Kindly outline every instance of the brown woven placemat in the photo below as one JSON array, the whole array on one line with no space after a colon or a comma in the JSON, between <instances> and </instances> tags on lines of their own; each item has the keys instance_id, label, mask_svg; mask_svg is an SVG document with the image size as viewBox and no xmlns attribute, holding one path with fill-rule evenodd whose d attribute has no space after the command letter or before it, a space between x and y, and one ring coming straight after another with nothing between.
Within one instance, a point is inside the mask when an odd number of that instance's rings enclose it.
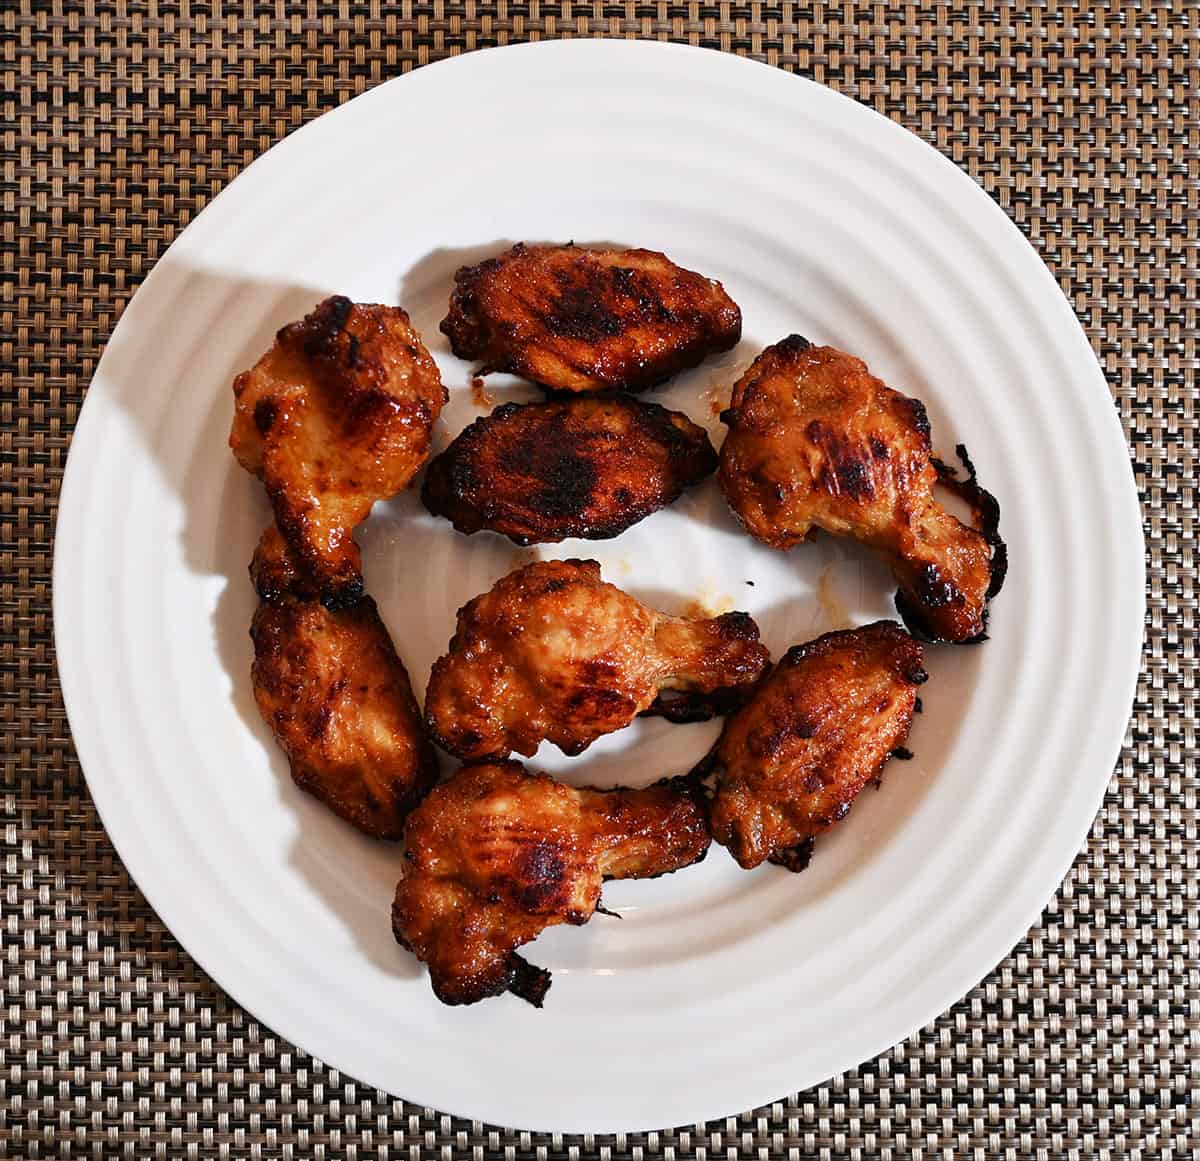
<instances>
[{"instance_id":1,"label":"brown woven placemat","mask_svg":"<svg viewBox=\"0 0 1200 1161\"><path fill-rule=\"evenodd\" d=\"M0 358L3 414L0 477L0 723L4 744L0 1047L0 1156L441 1157L642 1158L1200 1156L1200 980L1197 969L1197 806L1194 774L1196 651L1194 514L1197 443L1195 343L1200 171L1199 11L1193 2L1108 5L1039 0L924 5L654 2L309 1L50 3L1 4ZM805 1093L715 1124L604 1138L527 1134L453 1119L359 1084L299 1051L248 1016L197 969L132 886L94 812L71 745L53 663L49 586L55 504L70 432L95 362L129 295L182 226L250 160L295 127L386 78L449 54L509 41L587 34L663 37L738 52L811 76L896 118L964 166L1031 237L1072 301L1102 359L1130 438L1148 534L1149 610L1145 662L1127 745L1088 845L1037 926L985 982L934 1024L884 1055Z\"/></svg>"}]
</instances>

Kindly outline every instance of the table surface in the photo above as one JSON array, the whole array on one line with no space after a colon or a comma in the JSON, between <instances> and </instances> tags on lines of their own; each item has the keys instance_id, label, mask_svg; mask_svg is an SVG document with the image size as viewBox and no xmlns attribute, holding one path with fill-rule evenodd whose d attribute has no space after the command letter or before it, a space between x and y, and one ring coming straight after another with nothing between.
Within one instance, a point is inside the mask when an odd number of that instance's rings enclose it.
<instances>
[{"instance_id":1,"label":"table surface","mask_svg":"<svg viewBox=\"0 0 1200 1161\"><path fill-rule=\"evenodd\" d=\"M1200 991L1197 886L1195 533L1198 191L1200 187L1200 10L1194 2L1103 4L1034 0L925 4L499 0L186 3L18 2L0 10L2 213L0 217L0 586L3 876L0 880L0 1156L453 1157L626 1158L1199 1156L1200 1145ZM1143 669L1125 747L1088 843L1038 924L989 977L939 1020L888 1052L816 1088L715 1123L612 1137L529 1134L453 1118L362 1085L304 1053L247 1015L191 962L130 882L96 815L72 747L55 671L50 596L54 517L69 436L98 356L130 295L174 236L249 161L301 124L385 79L453 53L523 40L588 35L652 37L720 48L812 77L895 118L963 166L1014 219L1053 271L1099 354L1129 438L1148 540L1148 615Z\"/></svg>"}]
</instances>

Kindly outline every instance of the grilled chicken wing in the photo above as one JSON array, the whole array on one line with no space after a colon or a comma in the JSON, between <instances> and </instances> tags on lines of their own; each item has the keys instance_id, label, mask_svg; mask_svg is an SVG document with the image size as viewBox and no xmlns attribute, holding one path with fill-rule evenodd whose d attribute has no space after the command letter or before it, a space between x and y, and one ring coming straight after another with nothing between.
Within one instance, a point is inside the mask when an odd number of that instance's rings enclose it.
<instances>
[{"instance_id":1,"label":"grilled chicken wing","mask_svg":"<svg viewBox=\"0 0 1200 1161\"><path fill-rule=\"evenodd\" d=\"M351 607L330 611L318 601L319 589L299 568L274 524L260 540L251 571L261 599L250 629L255 652L251 678L259 710L288 756L294 781L365 833L379 838L400 838L405 815L438 777L436 754L426 736L408 676L371 598L366 595Z\"/></svg>"},{"instance_id":2,"label":"grilled chicken wing","mask_svg":"<svg viewBox=\"0 0 1200 1161\"><path fill-rule=\"evenodd\" d=\"M975 482L974 470L959 446L970 477L962 481L930 454L930 429L923 404L887 388L859 359L829 347L814 347L796 334L765 350L734 386L731 407L722 415L730 430L722 449L718 480L732 508L748 531L764 543L785 549L810 537L813 528L855 538L887 554L898 584L897 607L909 628L926 639L963 643L981 639L986 628L986 604L1002 585L1007 557L997 533L998 508L993 498ZM940 479L973 506L979 531L964 525L936 502L933 489Z\"/></svg>"},{"instance_id":3,"label":"grilled chicken wing","mask_svg":"<svg viewBox=\"0 0 1200 1161\"><path fill-rule=\"evenodd\" d=\"M741 337L741 312L719 283L675 265L661 253L641 249L617 250L519 244L503 254L457 272L449 312L441 327L459 358L482 360L485 371L508 371L552 389L577 392L617 388L637 391L656 385L681 370L698 365L707 355L734 347Z\"/></svg>"},{"instance_id":4,"label":"grilled chicken wing","mask_svg":"<svg viewBox=\"0 0 1200 1161\"><path fill-rule=\"evenodd\" d=\"M406 833L406 859L391 911L395 938L428 965L434 992L446 1004L468 1004L510 990L539 1007L550 984L550 972L531 966L515 951L550 925L586 923L598 907L604 879L654 877L702 860L710 843L705 812L696 784L680 779L642 789L577 790L526 770L514 760L500 763L466 767L436 789L410 817Z\"/></svg>"},{"instance_id":5,"label":"grilled chicken wing","mask_svg":"<svg viewBox=\"0 0 1200 1161\"><path fill-rule=\"evenodd\" d=\"M547 738L567 754L578 754L602 735L627 726L641 712L664 706L659 691L681 691L684 704L702 703L715 694L746 690L770 661L753 620L745 613L729 613L712 620L688 620L659 613L600 579L600 565L594 561L540 561L510 573L459 611L457 629L448 652L434 664L425 702L426 719L436 742L464 760L532 753ZM669 716L680 707L669 701L664 710Z\"/></svg>"},{"instance_id":6,"label":"grilled chicken wing","mask_svg":"<svg viewBox=\"0 0 1200 1161\"><path fill-rule=\"evenodd\" d=\"M271 349L234 381L235 411L230 442L238 462L265 482L279 530L330 608L353 603L362 591L361 558L351 532L368 514L375 499L390 497L407 485L428 455L432 425L448 397L436 366L401 308L356 304L341 296L325 299L303 321L281 328Z\"/></svg>"},{"instance_id":7,"label":"grilled chicken wing","mask_svg":"<svg viewBox=\"0 0 1200 1161\"><path fill-rule=\"evenodd\" d=\"M432 513L447 517L461 533L494 530L521 544L553 542L572 537L599 539L611 538L658 509L675 501L683 490L715 471L718 459L705 431L681 413L625 397L589 396L536 404L506 404L466 428L443 453L432 460L426 474L421 498Z\"/></svg>"},{"instance_id":8,"label":"grilled chicken wing","mask_svg":"<svg viewBox=\"0 0 1200 1161\"><path fill-rule=\"evenodd\" d=\"M713 834L745 869L769 860L799 871L807 864L813 837L845 816L855 798L907 738L915 707L917 686L926 681L921 645L895 623L885 621L852 630L830 633L788 651L750 700L727 720L717 744L697 772L716 772L716 794L710 811Z\"/></svg>"}]
</instances>

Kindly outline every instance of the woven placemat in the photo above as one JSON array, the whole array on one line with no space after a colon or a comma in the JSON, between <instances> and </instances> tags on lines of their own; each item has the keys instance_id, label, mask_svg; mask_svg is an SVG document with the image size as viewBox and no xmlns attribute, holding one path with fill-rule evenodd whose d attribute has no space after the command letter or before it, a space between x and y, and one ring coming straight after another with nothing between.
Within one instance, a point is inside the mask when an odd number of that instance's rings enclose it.
<instances>
[{"instance_id":1,"label":"woven placemat","mask_svg":"<svg viewBox=\"0 0 1200 1161\"><path fill-rule=\"evenodd\" d=\"M113 4L13 1L0 6L3 187L0 298L3 427L0 475L0 726L4 739L0 1156L439 1157L642 1158L1200 1156L1200 980L1198 976L1195 563L1197 190L1200 185L1200 74L1196 4L978 0L950 5L703 3L680 0L580 3L336 0ZM1128 741L1088 845L1037 926L986 981L940 1020L889 1052L815 1089L717 1124L600 1138L526 1134L451 1118L355 1083L257 1024L197 969L133 887L96 816L71 745L55 672L50 615L52 532L61 471L77 410L100 352L130 294L179 230L248 162L292 129L386 78L449 54L519 40L595 34L667 38L738 52L813 77L895 118L961 164L1012 216L1052 268L1100 354L1130 439L1148 535L1149 614L1144 666Z\"/></svg>"}]
</instances>

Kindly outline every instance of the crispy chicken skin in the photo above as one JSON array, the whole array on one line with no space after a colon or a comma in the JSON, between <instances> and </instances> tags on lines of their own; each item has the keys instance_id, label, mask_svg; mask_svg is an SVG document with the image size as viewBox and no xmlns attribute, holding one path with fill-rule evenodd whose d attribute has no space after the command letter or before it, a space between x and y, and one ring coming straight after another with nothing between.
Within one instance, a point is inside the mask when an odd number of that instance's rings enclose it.
<instances>
[{"instance_id":1,"label":"crispy chicken skin","mask_svg":"<svg viewBox=\"0 0 1200 1161\"><path fill-rule=\"evenodd\" d=\"M271 349L234 381L235 410L230 443L238 462L265 482L278 527L329 607L353 603L362 591L361 559L351 531L367 516L375 500L390 497L406 486L428 456L432 426L448 396L437 368L403 310L389 306L356 304L341 296L325 299L302 321L281 328Z\"/></svg>"},{"instance_id":2,"label":"crispy chicken skin","mask_svg":"<svg viewBox=\"0 0 1200 1161\"><path fill-rule=\"evenodd\" d=\"M718 459L705 431L681 413L623 396L586 396L542 403L505 405L471 424L428 466L421 497L430 512L447 517L460 532L496 531L521 544L556 542L569 537L609 539L679 497L682 491L715 471Z\"/></svg>"},{"instance_id":3,"label":"crispy chicken skin","mask_svg":"<svg viewBox=\"0 0 1200 1161\"><path fill-rule=\"evenodd\" d=\"M515 951L551 925L586 923L598 907L605 879L655 877L702 860L710 843L703 800L695 784L681 778L642 789L573 789L541 774L528 773L516 760L466 767L435 789L410 817L406 833L406 857L391 912L395 938L428 965L434 993L446 1004L469 1004L510 990L539 1007L550 984L550 973L529 964Z\"/></svg>"},{"instance_id":4,"label":"crispy chicken skin","mask_svg":"<svg viewBox=\"0 0 1200 1161\"><path fill-rule=\"evenodd\" d=\"M261 598L250 629L254 650L252 683L259 710L288 756L294 781L366 834L387 839L400 838L406 812L419 801L438 776L436 754L426 736L407 673L371 598L363 595L353 606L330 612L317 598L317 588L296 564L274 524L261 539L250 570Z\"/></svg>"},{"instance_id":5,"label":"crispy chicken skin","mask_svg":"<svg viewBox=\"0 0 1200 1161\"><path fill-rule=\"evenodd\" d=\"M661 253L640 249L594 249L570 245L537 246L518 244L503 254L457 272L449 312L441 325L457 357L482 361L485 371L509 371L550 389L578 392L612 389L643 390L701 362L707 355L734 347L741 336L741 312L719 283L676 265Z\"/></svg>"},{"instance_id":6,"label":"crispy chicken skin","mask_svg":"<svg viewBox=\"0 0 1200 1161\"><path fill-rule=\"evenodd\" d=\"M753 537L782 550L809 538L814 528L859 540L887 554L899 587L897 607L909 628L925 639L964 643L984 638L987 602L1001 587L1007 556L997 533L998 509L994 499L975 482L974 471L960 446L970 478L956 481L953 471L932 456L929 424L922 404L893 390L871 375L863 361L830 347L815 347L796 334L764 350L734 386L730 408L721 416L730 428L720 456L719 482L735 514ZM940 479L973 506L979 530L966 526L937 503L933 489Z\"/></svg>"},{"instance_id":7,"label":"crispy chicken skin","mask_svg":"<svg viewBox=\"0 0 1200 1161\"><path fill-rule=\"evenodd\" d=\"M696 772L716 774L716 793L710 810L714 839L727 847L740 865L748 869L770 860L800 871L807 863L813 837L845 816L856 797L907 739L916 703L918 686L926 680L921 645L895 622L882 621L856 629L829 633L787 652L748 702L727 720L715 747Z\"/></svg>"},{"instance_id":8,"label":"crispy chicken skin","mask_svg":"<svg viewBox=\"0 0 1200 1161\"><path fill-rule=\"evenodd\" d=\"M568 754L578 754L599 737L629 725L637 714L661 706L660 691L680 691L683 702L702 702L715 693L745 692L769 663L768 651L759 643L757 626L746 613L729 613L709 621L666 616L601 580L597 561L539 561L510 573L459 610L457 628L448 651L433 666L425 704L426 720L436 742L464 760L532 754L546 738Z\"/></svg>"}]
</instances>

